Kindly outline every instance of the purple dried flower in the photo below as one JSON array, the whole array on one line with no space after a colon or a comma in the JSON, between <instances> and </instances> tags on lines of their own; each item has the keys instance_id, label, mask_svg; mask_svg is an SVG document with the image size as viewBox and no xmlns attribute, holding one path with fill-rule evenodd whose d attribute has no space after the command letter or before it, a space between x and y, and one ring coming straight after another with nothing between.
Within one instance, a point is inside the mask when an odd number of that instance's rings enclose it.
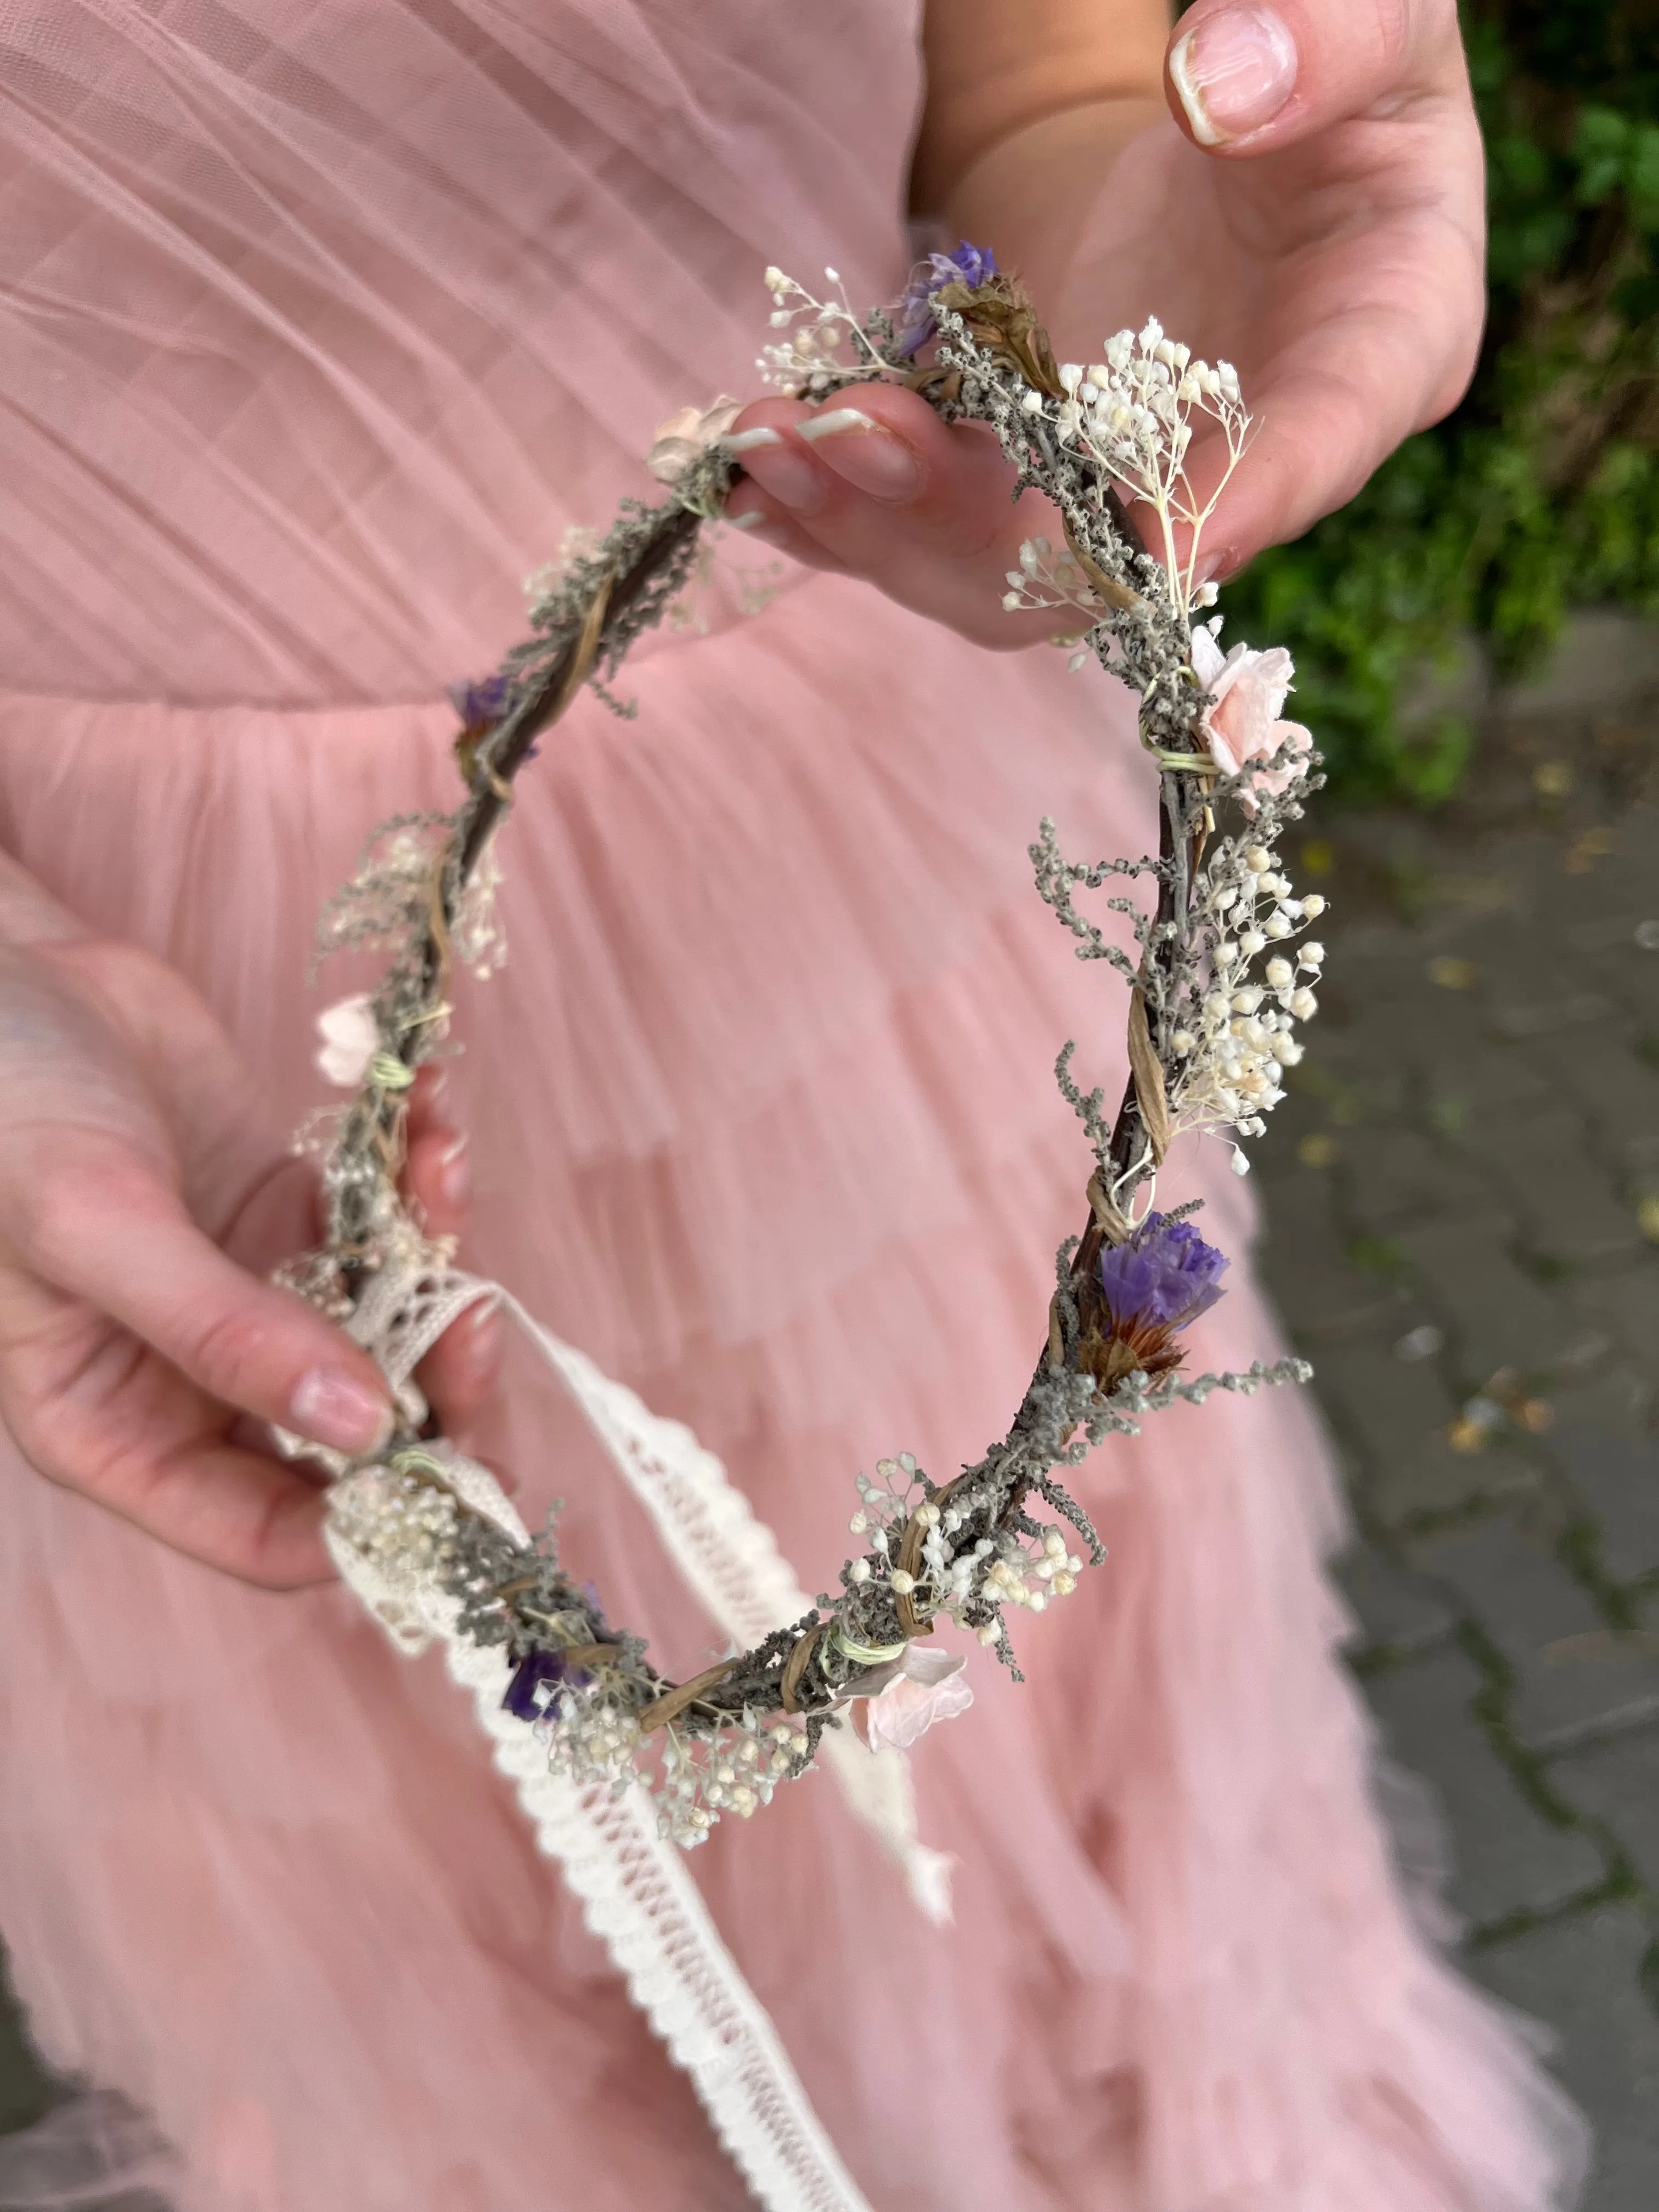
<instances>
[{"instance_id":1,"label":"purple dried flower","mask_svg":"<svg viewBox=\"0 0 1659 2212\"><path fill-rule=\"evenodd\" d=\"M449 687L448 696L467 732L486 731L502 717L509 702L510 689L507 678L498 672L478 680L459 683Z\"/></svg>"},{"instance_id":2,"label":"purple dried flower","mask_svg":"<svg viewBox=\"0 0 1659 2212\"><path fill-rule=\"evenodd\" d=\"M899 304L899 353L911 358L934 333L936 324L930 297L945 285L957 281L975 289L999 274L994 253L963 240L955 253L933 252L917 264Z\"/></svg>"},{"instance_id":3,"label":"purple dried flower","mask_svg":"<svg viewBox=\"0 0 1659 2212\"><path fill-rule=\"evenodd\" d=\"M1138 1370L1154 1379L1179 1367L1184 1355L1176 1336L1223 1295L1218 1280L1229 1264L1224 1255L1206 1243L1188 1222L1151 1212L1125 1243L1103 1252L1093 1280L1079 1286L1081 1325L1078 1363L1109 1395L1125 1377Z\"/></svg>"},{"instance_id":4,"label":"purple dried flower","mask_svg":"<svg viewBox=\"0 0 1659 2212\"><path fill-rule=\"evenodd\" d=\"M1148 1215L1128 1243L1102 1252L1099 1270L1102 1290L1116 1332L1151 1328L1181 1329L1210 1309L1223 1294L1218 1279L1230 1263L1222 1253L1207 1244L1191 1224L1153 1212Z\"/></svg>"},{"instance_id":5,"label":"purple dried flower","mask_svg":"<svg viewBox=\"0 0 1659 2212\"><path fill-rule=\"evenodd\" d=\"M544 1683L577 1687L584 1686L592 1679L584 1669L569 1668L562 1652L533 1650L520 1660L502 1701L504 1709L529 1723L539 1720L557 1701L556 1694L544 1705L538 1702L537 1690Z\"/></svg>"}]
</instances>

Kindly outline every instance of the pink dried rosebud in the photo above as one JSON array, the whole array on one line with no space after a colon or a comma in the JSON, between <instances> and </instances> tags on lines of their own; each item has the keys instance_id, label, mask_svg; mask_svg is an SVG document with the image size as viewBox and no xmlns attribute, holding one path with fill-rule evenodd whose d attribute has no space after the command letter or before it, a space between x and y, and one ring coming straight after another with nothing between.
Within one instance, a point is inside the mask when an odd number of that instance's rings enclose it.
<instances>
[{"instance_id":1,"label":"pink dried rosebud","mask_svg":"<svg viewBox=\"0 0 1659 2212\"><path fill-rule=\"evenodd\" d=\"M1280 718L1295 672L1291 656L1282 647L1260 650L1241 644L1224 655L1210 627L1201 626L1193 632L1191 659L1194 674L1214 702L1205 710L1200 726L1221 772L1234 775L1267 761L1288 744L1289 750L1278 768L1256 768L1251 783L1264 795L1279 795L1301 770L1313 744L1306 727ZM1238 794L1246 813L1255 814L1256 803L1247 787Z\"/></svg>"},{"instance_id":2,"label":"pink dried rosebud","mask_svg":"<svg viewBox=\"0 0 1659 2212\"><path fill-rule=\"evenodd\" d=\"M358 994L338 1001L319 1015L317 1026L323 1042L314 1062L326 1080L340 1088L355 1089L363 1079L380 1047L380 1035L368 994Z\"/></svg>"},{"instance_id":3,"label":"pink dried rosebud","mask_svg":"<svg viewBox=\"0 0 1659 2212\"><path fill-rule=\"evenodd\" d=\"M728 432L744 403L722 395L708 408L702 410L690 406L678 410L659 426L645 463L650 473L659 481L672 486L696 459Z\"/></svg>"}]
</instances>

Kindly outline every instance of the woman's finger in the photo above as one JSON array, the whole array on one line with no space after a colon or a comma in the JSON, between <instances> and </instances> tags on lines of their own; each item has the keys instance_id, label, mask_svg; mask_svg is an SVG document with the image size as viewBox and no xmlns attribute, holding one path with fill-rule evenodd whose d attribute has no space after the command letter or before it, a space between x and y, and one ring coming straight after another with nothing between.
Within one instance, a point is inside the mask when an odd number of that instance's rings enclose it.
<instances>
[{"instance_id":1,"label":"woman's finger","mask_svg":"<svg viewBox=\"0 0 1659 2212\"><path fill-rule=\"evenodd\" d=\"M408 1140L404 1176L407 1194L429 1237L459 1237L465 1224L471 1184L468 1143L463 1133L435 1121Z\"/></svg>"},{"instance_id":2,"label":"woman's finger","mask_svg":"<svg viewBox=\"0 0 1659 2212\"><path fill-rule=\"evenodd\" d=\"M325 1231L325 1212L319 1178L313 1161L289 1155L269 1161L252 1185L239 1198L222 1233L214 1237L240 1267L262 1279L267 1279L278 1264L319 1245Z\"/></svg>"},{"instance_id":3,"label":"woman's finger","mask_svg":"<svg viewBox=\"0 0 1659 2212\"><path fill-rule=\"evenodd\" d=\"M1339 240L1310 258L1285 319L1293 333L1261 366L1250 385L1252 430L1245 455L1207 527L1200 569L1223 580L1267 545L1291 541L1355 495L1374 471L1405 438L1440 419L1456 403L1474 371L1481 331L1480 240L1437 210L1379 224L1366 255L1352 257ZM1222 467L1218 440L1191 454L1190 472L1202 495L1208 494Z\"/></svg>"},{"instance_id":4,"label":"woman's finger","mask_svg":"<svg viewBox=\"0 0 1659 2212\"><path fill-rule=\"evenodd\" d=\"M462 1431L478 1413L495 1387L499 1376L504 1349L504 1324L499 1310L482 1302L459 1316L417 1370L416 1379L447 1433Z\"/></svg>"},{"instance_id":5,"label":"woman's finger","mask_svg":"<svg viewBox=\"0 0 1659 2212\"><path fill-rule=\"evenodd\" d=\"M459 1237L464 1232L472 1181L467 1139L448 1118L440 1070L422 1069L412 1097L408 1126L405 1180L409 1196L429 1237ZM500 1313L482 1301L460 1316L416 1370L416 1380L447 1433L459 1431L476 1415L495 1386L501 1364L503 1335Z\"/></svg>"},{"instance_id":6,"label":"woman's finger","mask_svg":"<svg viewBox=\"0 0 1659 2212\"><path fill-rule=\"evenodd\" d=\"M816 562L868 577L890 595L993 646L1012 648L1043 641L1067 625L1063 614L1004 612L1006 575L1026 537L1058 532L1051 510L1031 497L1012 501L1012 475L994 439L980 429L946 427L916 394L892 386L865 384L816 409L794 401L763 401L744 411L730 441L747 472L728 504L728 515L740 525L751 514L800 535Z\"/></svg>"},{"instance_id":7,"label":"woman's finger","mask_svg":"<svg viewBox=\"0 0 1659 2212\"><path fill-rule=\"evenodd\" d=\"M212 1399L352 1455L373 1451L392 1432L392 1415L386 1384L373 1362L337 1328L291 1294L247 1273L198 1229L176 1194L147 1161L125 1146L76 1131L65 1139L63 1158L53 1159L49 1142L37 1142L29 1170L12 1176L0 1199L0 1234L21 1265L121 1324Z\"/></svg>"},{"instance_id":8,"label":"woman's finger","mask_svg":"<svg viewBox=\"0 0 1659 2212\"><path fill-rule=\"evenodd\" d=\"M1170 110L1192 141L1211 153L1249 156L1288 147L1351 118L1395 113L1414 97L1453 93L1464 82L1464 64L1455 0L1200 0L1182 15L1169 51L1167 74Z\"/></svg>"},{"instance_id":9,"label":"woman's finger","mask_svg":"<svg viewBox=\"0 0 1659 2212\"><path fill-rule=\"evenodd\" d=\"M1396 416L1392 395L1378 395L1369 379L1339 380L1297 373L1271 383L1263 391L1257 434L1244 465L1229 484L1206 529L1196 570L1197 580L1225 582L1265 547L1291 542L1357 494L1376 467L1414 425ZM1195 457L1194 475L1211 475L1222 458L1218 453Z\"/></svg>"},{"instance_id":10,"label":"woman's finger","mask_svg":"<svg viewBox=\"0 0 1659 2212\"><path fill-rule=\"evenodd\" d=\"M166 1451L146 1458L135 1452L102 1464L94 1480L76 1480L73 1486L185 1556L262 1588L289 1590L331 1581L336 1571L321 1535L325 1513L325 1492L294 1468L231 1444L209 1429Z\"/></svg>"},{"instance_id":11,"label":"woman's finger","mask_svg":"<svg viewBox=\"0 0 1659 2212\"><path fill-rule=\"evenodd\" d=\"M462 1428L476 1414L495 1385L501 1361L502 1334L499 1315L483 1303L467 1310L453 1324L417 1370L416 1379L447 1431ZM409 1146L407 1176L410 1192L429 1236L459 1237L464 1229L471 1187L470 1161L465 1137L434 1120Z\"/></svg>"},{"instance_id":12,"label":"woman's finger","mask_svg":"<svg viewBox=\"0 0 1659 2212\"><path fill-rule=\"evenodd\" d=\"M329 1579L333 1571L320 1535L323 1504L319 1487L298 1469L227 1440L223 1409L158 1354L78 1299L10 1273L0 1295L0 1415L21 1449L42 1474L102 1504L181 1553L262 1587L291 1588Z\"/></svg>"},{"instance_id":13,"label":"woman's finger","mask_svg":"<svg viewBox=\"0 0 1659 2212\"><path fill-rule=\"evenodd\" d=\"M450 1109L447 1069L443 1064L430 1061L419 1068L408 1097L406 1137L411 1145L435 1129L453 1133L455 1126Z\"/></svg>"}]
</instances>

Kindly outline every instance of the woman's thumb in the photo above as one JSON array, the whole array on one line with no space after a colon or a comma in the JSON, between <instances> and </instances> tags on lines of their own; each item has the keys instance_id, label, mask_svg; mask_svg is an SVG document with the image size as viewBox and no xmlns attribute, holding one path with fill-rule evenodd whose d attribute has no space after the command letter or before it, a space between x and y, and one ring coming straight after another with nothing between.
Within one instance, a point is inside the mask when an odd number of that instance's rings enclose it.
<instances>
[{"instance_id":1,"label":"woman's thumb","mask_svg":"<svg viewBox=\"0 0 1659 2212\"><path fill-rule=\"evenodd\" d=\"M1182 17L1165 64L1170 104L1177 121L1194 143L1213 153L1253 155L1290 146L1334 124L1368 113L1388 114L1419 94L1449 90L1459 82L1464 66L1454 0L1200 0Z\"/></svg>"}]
</instances>

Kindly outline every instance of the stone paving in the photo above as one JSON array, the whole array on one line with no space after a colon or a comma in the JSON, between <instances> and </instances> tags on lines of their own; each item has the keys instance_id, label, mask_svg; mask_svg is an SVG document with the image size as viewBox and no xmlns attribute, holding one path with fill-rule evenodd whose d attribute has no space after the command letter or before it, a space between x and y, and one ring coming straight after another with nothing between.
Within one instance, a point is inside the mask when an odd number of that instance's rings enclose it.
<instances>
[{"instance_id":1,"label":"stone paving","mask_svg":"<svg viewBox=\"0 0 1659 2212\"><path fill-rule=\"evenodd\" d=\"M1659 659L1652 635L1601 619L1581 625L1547 684L1490 702L1468 797L1437 820L1380 813L1320 823L1303 843L1297 880L1327 893L1328 980L1298 1080L1261 1150L1265 1276L1316 1371L1316 1391L1346 1469L1358 1538L1339 1571L1360 1627L1352 1654L1392 1759L1430 1784L1450 1835L1449 1901L1463 1923L1462 1956L1477 1978L1555 2031L1557 2073L1595 2122L1598 2144L1585 2212L1652 2212L1659 2204Z\"/></svg>"},{"instance_id":2,"label":"stone paving","mask_svg":"<svg viewBox=\"0 0 1659 2212\"><path fill-rule=\"evenodd\" d=\"M1598 2148L1584 2212L1653 2212L1659 2204L1659 635L1595 619L1580 626L1545 684L1482 707L1485 730L1469 797L1437 820L1380 813L1322 820L1302 843L1294 873L1330 899L1328 981L1294 1093L1273 1118L1257 1172L1267 1218L1263 1267L1295 1336L1317 1366L1316 1389L1348 1474L1358 1538L1340 1571L1359 1626L1352 1655L1392 1759L1430 1785L1450 1835L1450 1901L1470 1971L1556 2033L1559 2075L1595 2121ZM35 2118L46 2096L0 2005L0 2132ZM1405 1856L1423 1856L1419 1793L1395 1788Z\"/></svg>"}]
</instances>

